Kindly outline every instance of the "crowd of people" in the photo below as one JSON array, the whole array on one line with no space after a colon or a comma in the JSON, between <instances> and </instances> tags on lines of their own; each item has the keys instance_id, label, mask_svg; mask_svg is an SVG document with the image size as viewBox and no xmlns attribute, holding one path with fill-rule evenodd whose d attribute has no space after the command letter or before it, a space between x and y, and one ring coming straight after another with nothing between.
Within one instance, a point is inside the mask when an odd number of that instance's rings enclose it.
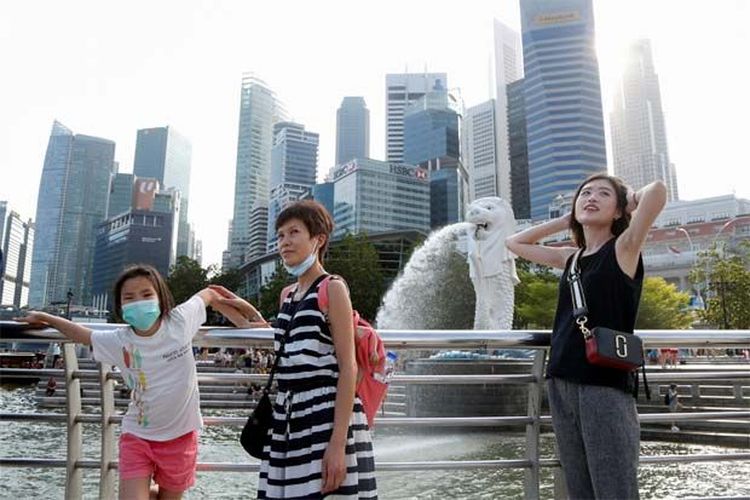
<instances>
[{"instance_id":1,"label":"crowd of people","mask_svg":"<svg viewBox=\"0 0 750 500\"><path fill-rule=\"evenodd\" d=\"M251 348L247 349L237 348L228 348L210 349L205 347L196 352L196 359L199 364L210 365L218 367L232 367L244 373L261 374L267 374L273 364L274 356L273 351L268 349Z\"/></svg>"}]
</instances>

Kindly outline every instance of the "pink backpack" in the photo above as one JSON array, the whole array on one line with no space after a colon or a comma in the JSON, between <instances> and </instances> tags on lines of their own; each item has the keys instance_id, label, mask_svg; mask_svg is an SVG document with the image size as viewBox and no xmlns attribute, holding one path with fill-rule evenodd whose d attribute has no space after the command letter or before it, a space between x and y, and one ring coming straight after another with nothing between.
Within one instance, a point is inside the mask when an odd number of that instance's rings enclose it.
<instances>
[{"instance_id":1,"label":"pink backpack","mask_svg":"<svg viewBox=\"0 0 750 500\"><path fill-rule=\"evenodd\" d=\"M362 403L368 421L368 425L372 428L374 424L374 418L386 395L388 384L385 380L386 356L383 341L376 331L366 320L362 319L357 311L353 309L353 321L355 334L355 352L358 369L356 388L356 392ZM318 286L318 307L322 312L327 313L328 307L328 285L331 279L337 277L329 274Z\"/></svg>"}]
</instances>

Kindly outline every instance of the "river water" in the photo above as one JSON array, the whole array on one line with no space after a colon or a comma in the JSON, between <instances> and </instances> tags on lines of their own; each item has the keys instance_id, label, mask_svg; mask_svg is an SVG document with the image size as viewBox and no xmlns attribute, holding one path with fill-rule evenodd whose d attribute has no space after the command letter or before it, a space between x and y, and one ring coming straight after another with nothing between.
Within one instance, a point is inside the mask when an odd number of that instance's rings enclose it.
<instances>
[{"instance_id":1,"label":"river water","mask_svg":"<svg viewBox=\"0 0 750 500\"><path fill-rule=\"evenodd\" d=\"M383 428L375 433L374 442L376 459L380 461L474 460L523 458L524 436L489 431L422 433ZM523 498L522 470L469 470L465 471L436 471L384 472L378 473L379 494L381 499L484 499ZM648 465L640 468L640 488L642 498L677 498L711 496L750 496L750 463L738 461L685 464ZM64 459L66 447L64 427L59 423L41 423L0 421L0 457L54 458ZM64 498L65 469L0 468L0 498L20 500L30 498L47 499ZM257 473L199 472L196 486L184 497L191 500L253 498L257 482ZM214 425L205 429L201 437L199 462L245 462L254 460L246 455L238 443L239 428ZM0 412L38 412L33 399L33 387L16 387L0 386ZM644 442L641 446L644 455L727 453L746 451L712 446L668 443ZM84 424L84 459L97 460L99 453L99 425ZM98 498L98 470L85 470L84 475L84 498ZM552 471L544 469L542 475L541 498L552 498ZM545 434L541 444L543 458L553 458L553 437ZM246 412L205 410L204 416L239 416ZM85 408L86 413L95 412L96 408Z\"/></svg>"}]
</instances>

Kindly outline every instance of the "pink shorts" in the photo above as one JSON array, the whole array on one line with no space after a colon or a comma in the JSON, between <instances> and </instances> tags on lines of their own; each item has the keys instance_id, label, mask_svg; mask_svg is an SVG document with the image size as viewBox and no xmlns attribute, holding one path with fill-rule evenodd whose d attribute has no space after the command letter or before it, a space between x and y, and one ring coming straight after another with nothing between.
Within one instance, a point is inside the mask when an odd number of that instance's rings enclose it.
<instances>
[{"instance_id":1,"label":"pink shorts","mask_svg":"<svg viewBox=\"0 0 750 500\"><path fill-rule=\"evenodd\" d=\"M149 477L153 476L154 480L159 486L171 491L185 491L194 484L197 459L197 453L198 431L192 431L169 441L155 441L143 439L128 433L122 434L119 443L119 476L121 480Z\"/></svg>"}]
</instances>

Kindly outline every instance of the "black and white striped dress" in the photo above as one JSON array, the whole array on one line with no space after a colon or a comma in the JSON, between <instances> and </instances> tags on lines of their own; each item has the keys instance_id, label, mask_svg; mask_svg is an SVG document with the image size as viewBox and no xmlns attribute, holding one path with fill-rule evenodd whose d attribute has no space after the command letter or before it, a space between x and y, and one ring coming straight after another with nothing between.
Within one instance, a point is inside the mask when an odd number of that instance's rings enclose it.
<instances>
[{"instance_id":1,"label":"black and white striped dress","mask_svg":"<svg viewBox=\"0 0 750 500\"><path fill-rule=\"evenodd\" d=\"M321 466L323 457L333 430L336 387L339 371L332 337L324 315L320 312L317 302L318 279L298 304L292 301L294 291L287 296L277 318L275 337L277 350L291 316L296 308L288 340L276 374L279 390L275 400L271 442L265 449L269 459L261 461L258 499L313 499L322 498ZM347 475L340 488L329 494L331 498L362 499L377 498L372 442L365 414L358 396L355 400L347 436L346 452Z\"/></svg>"}]
</instances>

